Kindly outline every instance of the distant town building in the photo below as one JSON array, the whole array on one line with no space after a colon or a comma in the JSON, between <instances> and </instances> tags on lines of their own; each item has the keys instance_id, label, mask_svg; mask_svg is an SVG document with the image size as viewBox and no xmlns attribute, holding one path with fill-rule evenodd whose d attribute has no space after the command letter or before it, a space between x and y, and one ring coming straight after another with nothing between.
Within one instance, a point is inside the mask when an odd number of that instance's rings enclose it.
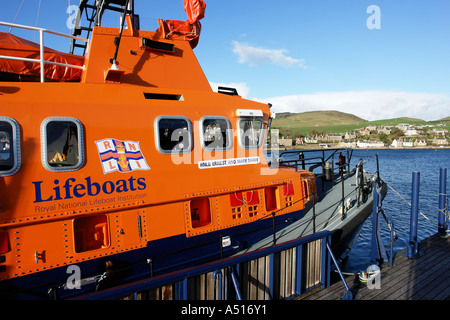
<instances>
[{"instance_id":1,"label":"distant town building","mask_svg":"<svg viewBox=\"0 0 450 320\"><path fill-rule=\"evenodd\" d=\"M401 129L400 130L404 131L410 128L412 126L409 124L405 123L401 123L397 125L397 128Z\"/></svg>"},{"instance_id":2,"label":"distant town building","mask_svg":"<svg viewBox=\"0 0 450 320\"><path fill-rule=\"evenodd\" d=\"M391 144L391 147L396 148L402 148L403 146L403 140L401 139L394 139Z\"/></svg>"},{"instance_id":3,"label":"distant town building","mask_svg":"<svg viewBox=\"0 0 450 320\"><path fill-rule=\"evenodd\" d=\"M446 133L448 133L448 130L443 128L435 128L431 130L428 130L428 134L432 135L436 135L445 136Z\"/></svg>"},{"instance_id":4,"label":"distant town building","mask_svg":"<svg viewBox=\"0 0 450 320\"><path fill-rule=\"evenodd\" d=\"M363 128L359 129L359 135L362 136L367 136L371 134L371 132L367 127L365 128Z\"/></svg>"},{"instance_id":5,"label":"distant town building","mask_svg":"<svg viewBox=\"0 0 450 320\"><path fill-rule=\"evenodd\" d=\"M390 126L379 126L381 127L377 127L377 133L379 134L383 134L390 135L392 130Z\"/></svg>"},{"instance_id":6,"label":"distant town building","mask_svg":"<svg viewBox=\"0 0 450 320\"><path fill-rule=\"evenodd\" d=\"M446 145L448 145L448 142L446 138L444 137L435 137L433 140L433 144L441 146Z\"/></svg>"},{"instance_id":7,"label":"distant town building","mask_svg":"<svg viewBox=\"0 0 450 320\"><path fill-rule=\"evenodd\" d=\"M391 144L391 147L398 148L407 148L412 147L414 146L414 142L411 140L398 139L394 139Z\"/></svg>"},{"instance_id":8,"label":"distant town building","mask_svg":"<svg viewBox=\"0 0 450 320\"><path fill-rule=\"evenodd\" d=\"M327 134L326 137L326 141L341 141L342 139L342 135L340 134Z\"/></svg>"},{"instance_id":9,"label":"distant town building","mask_svg":"<svg viewBox=\"0 0 450 320\"><path fill-rule=\"evenodd\" d=\"M353 140L343 140L339 142L338 147L341 148L355 148L357 147L357 143Z\"/></svg>"},{"instance_id":10,"label":"distant town building","mask_svg":"<svg viewBox=\"0 0 450 320\"><path fill-rule=\"evenodd\" d=\"M412 140L406 140L408 141L403 141L403 147L405 148L409 148L414 146L414 144Z\"/></svg>"},{"instance_id":11,"label":"distant town building","mask_svg":"<svg viewBox=\"0 0 450 320\"><path fill-rule=\"evenodd\" d=\"M317 137L310 137L308 136L304 138L304 142L307 143L317 143L318 139L317 141Z\"/></svg>"},{"instance_id":12,"label":"distant town building","mask_svg":"<svg viewBox=\"0 0 450 320\"><path fill-rule=\"evenodd\" d=\"M418 134L417 130L413 128L409 128L404 131L404 135L407 136L411 137L413 136L417 136Z\"/></svg>"},{"instance_id":13,"label":"distant town building","mask_svg":"<svg viewBox=\"0 0 450 320\"><path fill-rule=\"evenodd\" d=\"M384 143L380 141L356 141L358 142L356 144L358 148L380 148L384 147Z\"/></svg>"},{"instance_id":14,"label":"distant town building","mask_svg":"<svg viewBox=\"0 0 450 320\"><path fill-rule=\"evenodd\" d=\"M419 139L414 142L414 146L418 147L422 147L427 146L426 140L422 139Z\"/></svg>"},{"instance_id":15,"label":"distant town building","mask_svg":"<svg viewBox=\"0 0 450 320\"><path fill-rule=\"evenodd\" d=\"M287 138L283 137L279 139L279 144L280 146L291 147L293 144L293 139L291 138Z\"/></svg>"}]
</instances>

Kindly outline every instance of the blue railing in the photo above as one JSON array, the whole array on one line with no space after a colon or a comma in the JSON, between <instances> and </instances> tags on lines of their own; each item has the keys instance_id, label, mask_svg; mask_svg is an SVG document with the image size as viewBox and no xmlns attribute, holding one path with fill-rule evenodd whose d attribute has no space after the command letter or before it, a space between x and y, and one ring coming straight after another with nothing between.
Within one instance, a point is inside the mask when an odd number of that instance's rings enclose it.
<instances>
[{"instance_id":1,"label":"blue railing","mask_svg":"<svg viewBox=\"0 0 450 320\"><path fill-rule=\"evenodd\" d=\"M315 288L308 288L303 284L305 268L304 257L303 251L306 245L317 240L321 243L320 252L320 279L319 284L314 287L327 288L330 284L331 261L335 261L330 247L331 231L322 231L311 235L269 247L216 261L162 275L156 276L111 288L78 296L72 299L93 300L97 300L118 299L132 295L138 292L159 288L173 283L173 300L186 300L191 298L188 295L192 281L187 281L191 278L213 272L212 278L218 281L219 291L217 299L234 300L244 299L240 289L239 278L239 273L240 265L247 262L264 257L269 257L269 281L265 284L269 299L276 299L275 291L280 290L274 287L277 285L275 279L280 275L275 265L277 260L276 255L286 250L296 248L295 261L293 261L294 287L295 294L288 298L293 298L305 293ZM227 271L226 281L222 282L222 272ZM222 292L225 292L225 296L222 296ZM227 288L222 288L223 284Z\"/></svg>"}]
</instances>

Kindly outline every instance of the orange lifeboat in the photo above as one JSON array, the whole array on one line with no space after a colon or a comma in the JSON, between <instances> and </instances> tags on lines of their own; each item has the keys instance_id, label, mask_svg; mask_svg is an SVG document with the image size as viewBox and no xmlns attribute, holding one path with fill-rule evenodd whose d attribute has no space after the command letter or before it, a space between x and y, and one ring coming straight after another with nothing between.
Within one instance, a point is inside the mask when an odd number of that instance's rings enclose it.
<instances>
[{"instance_id":1,"label":"orange lifeboat","mask_svg":"<svg viewBox=\"0 0 450 320\"><path fill-rule=\"evenodd\" d=\"M0 105L0 288L0 294L7 292L9 298L46 298L49 291L62 298L88 291L97 286L117 285L140 277L146 277L236 252L272 232L274 224L277 229L284 228L288 222L302 217L305 207L316 195L315 177L313 172L269 167L263 153L271 117L270 106L241 98L235 90L225 89L213 92L192 50L198 37L206 6L202 0L184 2L188 17L187 22L161 21L157 31L140 30L128 1L105 1L96 2L125 11L127 27L113 28L96 25L91 29L86 56L63 54L8 34L0 34ZM81 278L98 279L78 290L65 290L68 266L80 267ZM224 249L220 239L225 236L230 240ZM102 8L91 5L100 17ZM23 75L35 77L24 82Z\"/></svg>"}]
</instances>

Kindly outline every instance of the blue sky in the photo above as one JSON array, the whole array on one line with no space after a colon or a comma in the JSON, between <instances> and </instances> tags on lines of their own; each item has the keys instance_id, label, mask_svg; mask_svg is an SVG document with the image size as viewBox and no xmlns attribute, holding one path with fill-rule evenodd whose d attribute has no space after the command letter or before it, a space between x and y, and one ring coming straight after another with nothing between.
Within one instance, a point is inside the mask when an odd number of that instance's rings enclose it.
<instances>
[{"instance_id":1,"label":"blue sky","mask_svg":"<svg viewBox=\"0 0 450 320\"><path fill-rule=\"evenodd\" d=\"M430 120L436 120L450 115L450 0L295 0L226 0L206 0L206 14L203 20L200 42L195 52L213 88L218 84L232 85L237 87L240 94L247 98L272 103L276 112L299 112L317 110L336 110L352 113L369 120L407 116ZM136 11L141 16L141 29L156 29L156 18L186 20L182 0L135 0ZM67 9L69 5L78 4L79 0L42 0L37 26L69 33L66 23L69 16ZM39 0L24 0L24 4L15 23L36 25ZM22 1L1 0L0 20L12 22ZM68 51L68 42L59 42L49 36L47 45L62 51ZM368 29L367 20L379 23L379 29ZM374 4L381 15L367 9ZM29 33L27 37L32 39L34 35Z\"/></svg>"}]
</instances>

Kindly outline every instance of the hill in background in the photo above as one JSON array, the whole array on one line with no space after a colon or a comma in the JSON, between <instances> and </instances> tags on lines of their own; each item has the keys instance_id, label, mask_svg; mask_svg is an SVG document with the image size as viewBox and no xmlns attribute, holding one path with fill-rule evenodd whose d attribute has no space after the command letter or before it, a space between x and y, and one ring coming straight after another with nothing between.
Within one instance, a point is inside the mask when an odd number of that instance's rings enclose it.
<instances>
[{"instance_id":1,"label":"hill in background","mask_svg":"<svg viewBox=\"0 0 450 320\"><path fill-rule=\"evenodd\" d=\"M309 135L312 133L343 133L365 127L371 125L388 125L395 126L401 123L417 124L436 124L441 123L450 125L450 117L428 122L424 120L420 119L404 117L384 120L368 121L351 114L335 111L311 111L313 112L295 113L277 113L275 118L272 123L272 128L279 129L282 136L291 137L295 137Z\"/></svg>"}]
</instances>

